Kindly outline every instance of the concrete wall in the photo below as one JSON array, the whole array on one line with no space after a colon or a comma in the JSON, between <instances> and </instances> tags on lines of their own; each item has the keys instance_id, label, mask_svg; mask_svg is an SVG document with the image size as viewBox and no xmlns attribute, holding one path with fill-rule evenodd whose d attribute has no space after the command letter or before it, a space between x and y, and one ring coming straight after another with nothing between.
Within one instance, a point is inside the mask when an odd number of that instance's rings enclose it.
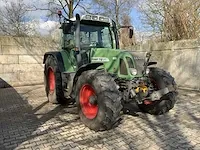
<instances>
[{"instance_id":1,"label":"concrete wall","mask_svg":"<svg viewBox=\"0 0 200 150\"><path fill-rule=\"evenodd\" d=\"M137 56L141 57L145 56L145 52L148 51L152 51L152 56L151 60L156 62L157 60L158 64L157 66L166 70L171 73L172 76L175 77L176 83L177 81L178 86L196 89L200 89L200 39L195 39L197 40L186 40L173 42L161 43L149 43L133 47L132 50L136 50L138 52L132 52Z\"/></svg>"},{"instance_id":2,"label":"concrete wall","mask_svg":"<svg viewBox=\"0 0 200 150\"><path fill-rule=\"evenodd\" d=\"M51 41L38 38L19 38L7 37L3 36L5 37L0 37L0 88L8 86L6 83L10 84L12 86L28 85L33 84L38 84L43 83L43 66L42 62L44 53L48 51L52 51L57 50L59 45ZM173 42L163 43L149 43L133 47L130 52L131 52L140 57L144 57L146 51L152 51L152 56L151 60L159 62L157 66L166 70L172 74L175 78L179 86L183 86L196 89L200 89L200 39L198 40L190 40ZM140 60L140 64L143 64L143 60Z\"/></svg>"},{"instance_id":3,"label":"concrete wall","mask_svg":"<svg viewBox=\"0 0 200 150\"><path fill-rule=\"evenodd\" d=\"M39 84L43 83L43 66L42 62L44 53L48 51L52 51L57 49L58 45L46 39L46 40L38 38L30 38L2 36L1 38L0 36L0 88L2 87L6 87L10 85L13 86L28 85L35 84Z\"/></svg>"}]
</instances>

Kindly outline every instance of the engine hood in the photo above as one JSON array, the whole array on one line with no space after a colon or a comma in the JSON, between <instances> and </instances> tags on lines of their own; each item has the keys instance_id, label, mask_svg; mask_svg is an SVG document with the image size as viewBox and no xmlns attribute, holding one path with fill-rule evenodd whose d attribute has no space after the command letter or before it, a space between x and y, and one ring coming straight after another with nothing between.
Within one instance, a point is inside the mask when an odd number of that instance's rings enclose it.
<instances>
[{"instance_id":1,"label":"engine hood","mask_svg":"<svg viewBox=\"0 0 200 150\"><path fill-rule=\"evenodd\" d=\"M108 72L112 74L116 74L118 77L128 79L130 80L134 78L135 77L139 77L142 75L134 75L131 71L133 68L137 70L136 63L132 54L129 52L125 50L116 49L102 48L95 48L91 50L90 58L92 63L98 63L100 62L104 64L104 67Z\"/></svg>"}]
</instances>

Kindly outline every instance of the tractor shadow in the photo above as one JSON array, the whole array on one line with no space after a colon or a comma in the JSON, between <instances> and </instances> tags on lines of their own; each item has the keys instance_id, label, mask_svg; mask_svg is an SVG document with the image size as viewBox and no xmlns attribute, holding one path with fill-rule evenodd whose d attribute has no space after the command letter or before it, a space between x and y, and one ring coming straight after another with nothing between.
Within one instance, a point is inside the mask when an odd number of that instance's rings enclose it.
<instances>
[{"instance_id":1,"label":"tractor shadow","mask_svg":"<svg viewBox=\"0 0 200 150\"><path fill-rule=\"evenodd\" d=\"M14 88L2 79L0 77L0 86L1 84L0 93L0 149L4 150L20 148L21 146L26 149L31 149L31 141L36 139L41 135L47 134L51 131L57 129L75 122L79 119L77 114L76 109L73 105L65 106L67 105L55 105L49 104L46 97L44 93L43 86L34 86L20 87ZM75 116L64 120L60 119L59 115L63 115L67 113ZM42 140L39 139L33 147L38 148L42 145L38 143ZM54 126L54 121L58 123ZM43 129L45 125L45 130Z\"/></svg>"},{"instance_id":2,"label":"tractor shadow","mask_svg":"<svg viewBox=\"0 0 200 150\"><path fill-rule=\"evenodd\" d=\"M139 116L139 114L137 114L142 112L139 108L136 102L131 102L133 103L128 103L123 105L123 110L122 108L123 114L125 114L135 116Z\"/></svg>"},{"instance_id":3,"label":"tractor shadow","mask_svg":"<svg viewBox=\"0 0 200 150\"><path fill-rule=\"evenodd\" d=\"M0 125L0 149L4 150L11 149L18 149L22 148L29 149L44 149L45 147L51 149L60 149L85 148L104 149L102 148L113 149L150 149L156 145L164 149L192 148L191 140L187 132L192 128L200 131L199 118L197 113L200 113L197 108L200 105L199 94L190 95L189 92L179 96L178 101L174 109L173 109L167 114L159 116L154 116L142 113L133 105L129 107L134 114L122 115L122 120L116 127L108 131L96 132L89 129L80 121L77 112L77 108L73 105L57 105L49 104L45 95L44 88L43 86L31 86L20 88L21 87L15 88L11 87L5 88L0 88L0 116L1 120ZM188 97L195 99L198 104L195 107L192 102L187 102ZM185 114L189 117L189 121L184 117Z\"/></svg>"}]
</instances>

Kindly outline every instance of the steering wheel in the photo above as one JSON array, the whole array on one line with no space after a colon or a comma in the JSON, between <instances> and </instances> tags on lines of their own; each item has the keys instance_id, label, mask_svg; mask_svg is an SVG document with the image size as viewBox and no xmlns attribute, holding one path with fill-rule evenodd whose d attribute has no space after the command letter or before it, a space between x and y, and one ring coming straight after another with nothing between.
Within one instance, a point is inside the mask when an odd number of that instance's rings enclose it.
<instances>
[{"instance_id":1,"label":"steering wheel","mask_svg":"<svg viewBox=\"0 0 200 150\"><path fill-rule=\"evenodd\" d=\"M96 47L97 46L97 42L95 41L91 41L89 46L92 47Z\"/></svg>"}]
</instances>

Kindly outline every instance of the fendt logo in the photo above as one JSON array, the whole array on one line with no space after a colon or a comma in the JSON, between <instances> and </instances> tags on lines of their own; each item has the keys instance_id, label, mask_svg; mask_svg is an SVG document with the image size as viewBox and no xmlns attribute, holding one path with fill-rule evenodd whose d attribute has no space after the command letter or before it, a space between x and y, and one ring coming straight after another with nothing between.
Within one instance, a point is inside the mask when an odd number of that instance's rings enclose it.
<instances>
[{"instance_id":1,"label":"fendt logo","mask_svg":"<svg viewBox=\"0 0 200 150\"><path fill-rule=\"evenodd\" d=\"M92 62L109 62L109 59L105 57L92 57Z\"/></svg>"}]
</instances>

